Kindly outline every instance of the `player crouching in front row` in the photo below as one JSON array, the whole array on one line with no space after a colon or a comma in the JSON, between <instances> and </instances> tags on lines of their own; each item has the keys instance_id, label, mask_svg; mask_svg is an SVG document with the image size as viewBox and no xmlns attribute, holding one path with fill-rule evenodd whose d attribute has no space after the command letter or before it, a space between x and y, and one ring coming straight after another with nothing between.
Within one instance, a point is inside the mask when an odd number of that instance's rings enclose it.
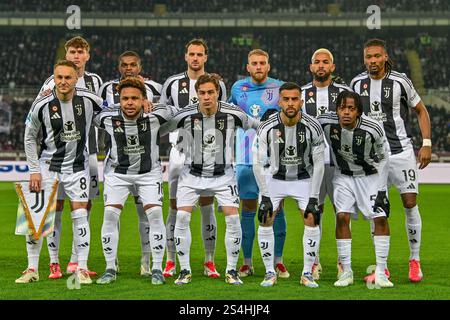
<instances>
[{"instance_id":1,"label":"player crouching in front row","mask_svg":"<svg viewBox=\"0 0 450 320\"><path fill-rule=\"evenodd\" d=\"M320 238L320 211L318 205L318 198L324 171L324 143L323 132L319 123L316 119L301 112L302 101L301 96L301 89L296 83L284 83L279 90L280 95L279 104L282 109L260 125L257 132L257 138L253 149L255 153L253 169L262 197L258 212L258 218L260 222L258 230L258 240L262 257L266 270L265 279L261 282L261 286L273 286L276 282L277 278L274 267L274 241L273 221L279 209L280 202L288 196L293 197L297 202L304 219L305 229L303 238L304 258L304 265L300 283L311 288L317 288L318 284L313 280L312 269L319 246ZM270 175L265 176L264 169L265 165L270 165Z\"/></svg>"},{"instance_id":2,"label":"player crouching in front row","mask_svg":"<svg viewBox=\"0 0 450 320\"><path fill-rule=\"evenodd\" d=\"M376 257L375 286L382 287L393 287L384 271L387 267L387 258L389 253L390 235L388 220L390 205L387 197L388 157L388 146L384 131L377 121L371 119L362 114L363 110L359 95L353 92L343 91L337 96L336 113L327 113L319 116L318 119L321 124L328 143L331 147L333 159L336 166L334 181L334 197L337 215L336 222L336 235L338 258L343 267L343 273L339 275L334 285L338 287L343 287L353 284L353 272L351 266L351 242L350 219L352 214L357 215L359 209L366 219L373 219L375 226L373 239Z\"/></svg>"},{"instance_id":3,"label":"player crouching in front row","mask_svg":"<svg viewBox=\"0 0 450 320\"><path fill-rule=\"evenodd\" d=\"M111 148L105 163L104 200L105 204L104 219L101 233L104 256L107 264L105 273L97 280L97 284L108 284L116 280L116 263L119 232L117 226L123 206L130 193L135 189L141 200L150 225L149 236L153 262L152 271L152 284L159 285L165 282L162 272L162 263L166 242L166 231L162 213L162 202L163 198L162 183L162 175L159 157L159 136L161 126L174 116L169 106L155 105L152 114L143 114L143 103L146 96L146 90L143 82L136 78L128 78L121 81L117 87L120 97L120 108L105 110L95 117L94 121L95 125L103 129L109 134L111 141Z\"/></svg>"}]
</instances>

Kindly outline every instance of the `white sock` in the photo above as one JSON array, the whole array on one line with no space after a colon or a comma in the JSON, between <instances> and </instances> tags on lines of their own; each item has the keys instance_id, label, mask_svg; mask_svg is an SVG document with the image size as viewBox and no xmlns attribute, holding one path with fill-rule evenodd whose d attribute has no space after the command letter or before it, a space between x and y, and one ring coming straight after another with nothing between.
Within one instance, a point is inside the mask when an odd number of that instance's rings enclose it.
<instances>
[{"instance_id":1,"label":"white sock","mask_svg":"<svg viewBox=\"0 0 450 320\"><path fill-rule=\"evenodd\" d=\"M37 272L38 270L40 253L43 241L42 237L41 236L38 240L34 240L32 236L28 235L26 235L26 245L28 261L28 269L33 269Z\"/></svg>"},{"instance_id":2,"label":"white sock","mask_svg":"<svg viewBox=\"0 0 450 320\"><path fill-rule=\"evenodd\" d=\"M55 213L54 224L54 230L52 234L47 236L47 245L50 259L50 263L58 263L59 265L59 254L60 240L62 228L62 211L56 211Z\"/></svg>"},{"instance_id":3,"label":"white sock","mask_svg":"<svg viewBox=\"0 0 450 320\"><path fill-rule=\"evenodd\" d=\"M75 240L73 237L72 246L72 251L70 261L72 263L78 263L77 249L76 248ZM90 211L87 211L87 219L89 223L90 215Z\"/></svg>"},{"instance_id":4,"label":"white sock","mask_svg":"<svg viewBox=\"0 0 450 320\"><path fill-rule=\"evenodd\" d=\"M217 223L215 214L214 209L214 204L204 206L200 206L201 215L202 231L202 237L204 245L205 251L205 262L210 261L214 261L215 250L216 246L217 228Z\"/></svg>"},{"instance_id":5,"label":"white sock","mask_svg":"<svg viewBox=\"0 0 450 320\"><path fill-rule=\"evenodd\" d=\"M176 263L176 249L174 235L175 227L177 216L177 209L173 209L169 206L169 213L167 217L166 226L167 252L167 260L174 261L172 262Z\"/></svg>"},{"instance_id":6,"label":"white sock","mask_svg":"<svg viewBox=\"0 0 450 320\"><path fill-rule=\"evenodd\" d=\"M374 240L376 259L376 272L380 273L384 273L384 271L387 267L387 260L389 253L390 240L390 236L374 236Z\"/></svg>"},{"instance_id":7,"label":"white sock","mask_svg":"<svg viewBox=\"0 0 450 320\"><path fill-rule=\"evenodd\" d=\"M410 251L410 260L413 259L420 261L421 232L422 228L422 221L417 204L415 207L408 209L409 208L404 208L406 216L406 226L409 243Z\"/></svg>"},{"instance_id":8,"label":"white sock","mask_svg":"<svg viewBox=\"0 0 450 320\"><path fill-rule=\"evenodd\" d=\"M238 261L242 239L242 231L241 226L240 219L238 214L235 215L225 216L226 227L225 238L225 242L227 257L227 265L226 272L232 270L236 270L236 266Z\"/></svg>"},{"instance_id":9,"label":"white sock","mask_svg":"<svg viewBox=\"0 0 450 320\"><path fill-rule=\"evenodd\" d=\"M120 217L121 209L116 208L111 206L106 206L104 210L104 217L101 232L103 253L105 258L106 264L106 269L111 269L116 270L116 263L119 235L119 231L117 227Z\"/></svg>"},{"instance_id":10,"label":"white sock","mask_svg":"<svg viewBox=\"0 0 450 320\"><path fill-rule=\"evenodd\" d=\"M312 273L312 269L320 242L320 231L318 226L314 227L305 226L304 228L303 243L303 247L304 265L302 273Z\"/></svg>"},{"instance_id":11,"label":"white sock","mask_svg":"<svg viewBox=\"0 0 450 320\"><path fill-rule=\"evenodd\" d=\"M275 273L274 264L274 247L275 239L274 235L273 226L268 227L264 226L258 226L258 243L260 248L261 254L266 271L266 272L271 272Z\"/></svg>"},{"instance_id":12,"label":"white sock","mask_svg":"<svg viewBox=\"0 0 450 320\"><path fill-rule=\"evenodd\" d=\"M149 237L153 260L152 270L155 269L162 271L162 263L164 255L166 242L166 233L162 211L162 207L157 206L146 210L146 214L150 228L150 232Z\"/></svg>"},{"instance_id":13,"label":"white sock","mask_svg":"<svg viewBox=\"0 0 450 320\"><path fill-rule=\"evenodd\" d=\"M78 269L87 269L87 262L89 253L90 239L90 229L87 215L88 213L86 209L77 209L71 212L71 216L73 221L73 236L76 247L76 251L78 260Z\"/></svg>"},{"instance_id":14,"label":"white sock","mask_svg":"<svg viewBox=\"0 0 450 320\"><path fill-rule=\"evenodd\" d=\"M315 260L314 264L320 264L320 241L319 242L319 248L318 246ZM320 222L319 226L320 234L320 239L321 241L322 235L322 227L323 221L322 216L323 218L323 213L320 213Z\"/></svg>"},{"instance_id":15,"label":"white sock","mask_svg":"<svg viewBox=\"0 0 450 320\"><path fill-rule=\"evenodd\" d=\"M141 244L141 265L146 266L144 267L149 267L150 263L151 249L150 240L149 242L150 227L146 212L145 212L142 203L136 203L136 207L138 215L139 221L139 232Z\"/></svg>"},{"instance_id":16,"label":"white sock","mask_svg":"<svg viewBox=\"0 0 450 320\"><path fill-rule=\"evenodd\" d=\"M191 213L181 210L177 212L174 235L175 241L176 250L181 270L185 269L189 271L191 270L190 265L190 252L191 240L192 242L190 227Z\"/></svg>"},{"instance_id":17,"label":"white sock","mask_svg":"<svg viewBox=\"0 0 450 320\"><path fill-rule=\"evenodd\" d=\"M349 271L351 271L351 249L352 239L336 239L338 255L338 260L342 265L344 272Z\"/></svg>"}]
</instances>

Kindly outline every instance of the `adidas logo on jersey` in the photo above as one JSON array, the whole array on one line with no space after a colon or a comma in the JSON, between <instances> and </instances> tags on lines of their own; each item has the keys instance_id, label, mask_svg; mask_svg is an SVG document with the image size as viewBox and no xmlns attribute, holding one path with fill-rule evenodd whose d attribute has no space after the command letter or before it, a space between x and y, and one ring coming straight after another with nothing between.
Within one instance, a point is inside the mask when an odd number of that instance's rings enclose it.
<instances>
[{"instance_id":1,"label":"adidas logo on jersey","mask_svg":"<svg viewBox=\"0 0 450 320\"><path fill-rule=\"evenodd\" d=\"M114 132L117 133L122 133L125 131L120 127L118 127L114 129Z\"/></svg>"},{"instance_id":2,"label":"adidas logo on jersey","mask_svg":"<svg viewBox=\"0 0 450 320\"><path fill-rule=\"evenodd\" d=\"M51 117L52 120L59 119L61 119L61 115L60 117L59 113L54 113Z\"/></svg>"},{"instance_id":3,"label":"adidas logo on jersey","mask_svg":"<svg viewBox=\"0 0 450 320\"><path fill-rule=\"evenodd\" d=\"M80 198L88 198L87 194L85 193L87 192L83 192L83 194L81 194Z\"/></svg>"},{"instance_id":4,"label":"adidas logo on jersey","mask_svg":"<svg viewBox=\"0 0 450 320\"><path fill-rule=\"evenodd\" d=\"M406 188L409 190L413 189L414 191L416 189L414 183L412 183Z\"/></svg>"},{"instance_id":5,"label":"adidas logo on jersey","mask_svg":"<svg viewBox=\"0 0 450 320\"><path fill-rule=\"evenodd\" d=\"M306 103L315 103L315 101L313 97L312 97L308 99Z\"/></svg>"},{"instance_id":6,"label":"adidas logo on jersey","mask_svg":"<svg viewBox=\"0 0 450 320\"><path fill-rule=\"evenodd\" d=\"M367 91L368 90L364 90L361 94L361 96L369 96L369 95Z\"/></svg>"},{"instance_id":7,"label":"adidas logo on jersey","mask_svg":"<svg viewBox=\"0 0 450 320\"><path fill-rule=\"evenodd\" d=\"M186 87L183 88L183 89L178 92L181 94L188 94L189 93Z\"/></svg>"}]
</instances>

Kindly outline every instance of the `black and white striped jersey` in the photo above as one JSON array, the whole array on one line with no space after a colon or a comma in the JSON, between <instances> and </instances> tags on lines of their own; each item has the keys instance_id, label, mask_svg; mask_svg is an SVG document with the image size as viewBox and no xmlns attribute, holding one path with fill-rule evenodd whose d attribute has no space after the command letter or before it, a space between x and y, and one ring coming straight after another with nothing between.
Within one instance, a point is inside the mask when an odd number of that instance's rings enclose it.
<instances>
[{"instance_id":1,"label":"black and white striped jersey","mask_svg":"<svg viewBox=\"0 0 450 320\"><path fill-rule=\"evenodd\" d=\"M348 86L332 82L329 86L325 87L318 87L314 86L312 82L311 82L301 87L302 92L301 95L303 102L302 111L307 114L316 117L324 113L332 111L336 111L336 102L338 94L343 91L352 91Z\"/></svg>"},{"instance_id":2,"label":"black and white striped jersey","mask_svg":"<svg viewBox=\"0 0 450 320\"><path fill-rule=\"evenodd\" d=\"M259 121L249 116L239 108L231 104L219 100L217 112L211 116L206 116L199 111L199 104L193 104L182 109L174 116L172 128L179 128L179 138L177 146L180 151L186 153L186 164L190 166L190 173L196 176L209 177L213 177L220 176L225 174L226 169L231 168L234 157L234 140L237 128L249 129L250 128L256 129L259 124Z\"/></svg>"},{"instance_id":3,"label":"black and white striped jersey","mask_svg":"<svg viewBox=\"0 0 450 320\"><path fill-rule=\"evenodd\" d=\"M125 117L120 108L110 109L105 109L94 118L94 124L106 131L111 142L111 147L106 158L105 172L111 171L121 174L144 174L160 167L159 143L160 139L160 127L174 117L171 109L165 106L159 104L155 104L152 113L146 114L142 114L139 118L132 120Z\"/></svg>"},{"instance_id":4,"label":"black and white striped jersey","mask_svg":"<svg viewBox=\"0 0 450 320\"><path fill-rule=\"evenodd\" d=\"M103 82L101 78L96 74L85 71L83 77L78 78L76 85L77 88L81 88L86 89L94 93L97 93L99 89ZM94 127L92 127L89 133L89 154L96 154L98 151L97 140L97 136L96 131ZM55 86L54 75L51 75L44 83L40 90L38 99L42 93L48 89L53 90Z\"/></svg>"},{"instance_id":5,"label":"black and white striped jersey","mask_svg":"<svg viewBox=\"0 0 450 320\"><path fill-rule=\"evenodd\" d=\"M270 165L269 171L274 179L285 180L300 180L312 177L314 163L313 158L313 154L323 154L324 150L324 140L323 131L318 121L313 117L303 113L302 112L300 121L294 126L287 126L282 122L279 111L275 114L271 115L267 121L261 123L257 131L257 138L254 150L258 155L253 157L260 165L265 166Z\"/></svg>"},{"instance_id":6,"label":"black and white striped jersey","mask_svg":"<svg viewBox=\"0 0 450 320\"><path fill-rule=\"evenodd\" d=\"M49 170L61 173L72 173L81 171L87 168L88 160L88 148L87 139L92 123L94 113L101 112L102 100L95 93L81 88L76 88L74 96L72 100L67 102L61 101L57 98L55 89L47 96L36 99L33 104L26 120L25 139L24 138L26 156L30 169L31 173L40 172L38 159L44 161L50 165ZM42 127L42 136L40 155L38 155L37 148L37 139L39 131Z\"/></svg>"},{"instance_id":7,"label":"black and white striped jersey","mask_svg":"<svg viewBox=\"0 0 450 320\"><path fill-rule=\"evenodd\" d=\"M341 127L336 113L331 112L320 115L318 119L323 129L325 137L332 150L332 156L335 164L342 174L352 176L366 176L378 173L381 166L386 163L388 155L388 146L384 131L380 123L364 115L358 118L356 126L352 131Z\"/></svg>"},{"instance_id":8,"label":"black and white striped jersey","mask_svg":"<svg viewBox=\"0 0 450 320\"><path fill-rule=\"evenodd\" d=\"M371 79L366 71L354 78L351 83L351 88L360 95L365 114L374 119L382 123L388 141L391 154L398 154L408 148L412 148L409 109L415 107L421 100L411 81L405 74L394 71L392 71L382 79L378 80Z\"/></svg>"},{"instance_id":9,"label":"black and white striped jersey","mask_svg":"<svg viewBox=\"0 0 450 320\"><path fill-rule=\"evenodd\" d=\"M119 98L119 94L116 89L121 79L115 79L104 83L98 91L98 95L101 96L104 101L105 106L116 104L120 103ZM147 80L143 82L145 83L147 99L152 102L158 102L161 95L162 85L152 80Z\"/></svg>"},{"instance_id":10,"label":"black and white striped jersey","mask_svg":"<svg viewBox=\"0 0 450 320\"><path fill-rule=\"evenodd\" d=\"M195 87L196 79L190 79L186 71L185 72L171 76L166 80L163 86L160 101L162 104L166 104L172 105L178 108L183 108L189 105L194 104L198 102L197 91L196 93ZM227 96L225 84L221 80L219 83L220 85L219 100L226 102L227 100Z\"/></svg>"},{"instance_id":11,"label":"black and white striped jersey","mask_svg":"<svg viewBox=\"0 0 450 320\"><path fill-rule=\"evenodd\" d=\"M307 114L316 117L321 114L332 111L335 112L336 110L336 105L337 97L341 91L352 91L348 86L332 82L329 86L325 87L318 87L314 86L312 82L302 86L302 99L304 102L302 107L302 111ZM333 165L331 160L330 151L327 143L325 139L325 150L324 155L325 163Z\"/></svg>"}]
</instances>

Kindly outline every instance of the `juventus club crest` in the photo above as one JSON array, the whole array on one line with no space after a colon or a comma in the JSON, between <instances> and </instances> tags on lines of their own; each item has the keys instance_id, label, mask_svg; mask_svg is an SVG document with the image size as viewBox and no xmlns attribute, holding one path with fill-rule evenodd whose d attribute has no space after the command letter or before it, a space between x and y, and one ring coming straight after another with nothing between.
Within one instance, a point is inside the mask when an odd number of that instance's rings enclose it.
<instances>
[{"instance_id":1,"label":"juventus club crest","mask_svg":"<svg viewBox=\"0 0 450 320\"><path fill-rule=\"evenodd\" d=\"M359 147L362 143L363 139L361 136L357 136L355 139L357 147L358 145Z\"/></svg>"},{"instance_id":2,"label":"juventus club crest","mask_svg":"<svg viewBox=\"0 0 450 320\"><path fill-rule=\"evenodd\" d=\"M142 132L146 132L148 129L148 127L147 122L143 122L139 124L139 126Z\"/></svg>"},{"instance_id":3,"label":"juventus club crest","mask_svg":"<svg viewBox=\"0 0 450 320\"><path fill-rule=\"evenodd\" d=\"M305 140L305 132L301 131L298 133L298 138L300 142L301 143L303 144Z\"/></svg>"},{"instance_id":4,"label":"juventus club crest","mask_svg":"<svg viewBox=\"0 0 450 320\"><path fill-rule=\"evenodd\" d=\"M265 98L269 101L271 101L273 98L273 90L266 90L266 94L267 98Z\"/></svg>"},{"instance_id":5,"label":"juventus club crest","mask_svg":"<svg viewBox=\"0 0 450 320\"><path fill-rule=\"evenodd\" d=\"M336 98L337 100L338 93L334 92L333 92L330 94L332 99L333 103L336 103Z\"/></svg>"},{"instance_id":6,"label":"juventus club crest","mask_svg":"<svg viewBox=\"0 0 450 320\"><path fill-rule=\"evenodd\" d=\"M82 114L82 109L83 111L82 105L78 104L79 105L75 105L76 112L78 116L81 116Z\"/></svg>"},{"instance_id":7,"label":"juventus club crest","mask_svg":"<svg viewBox=\"0 0 450 320\"><path fill-rule=\"evenodd\" d=\"M384 96L386 99L390 97L390 93L391 89L390 87L385 87L383 88L384 94Z\"/></svg>"},{"instance_id":8,"label":"juventus club crest","mask_svg":"<svg viewBox=\"0 0 450 320\"><path fill-rule=\"evenodd\" d=\"M223 119L219 119L217 122L217 126L219 130L223 130L225 126L225 120Z\"/></svg>"}]
</instances>

